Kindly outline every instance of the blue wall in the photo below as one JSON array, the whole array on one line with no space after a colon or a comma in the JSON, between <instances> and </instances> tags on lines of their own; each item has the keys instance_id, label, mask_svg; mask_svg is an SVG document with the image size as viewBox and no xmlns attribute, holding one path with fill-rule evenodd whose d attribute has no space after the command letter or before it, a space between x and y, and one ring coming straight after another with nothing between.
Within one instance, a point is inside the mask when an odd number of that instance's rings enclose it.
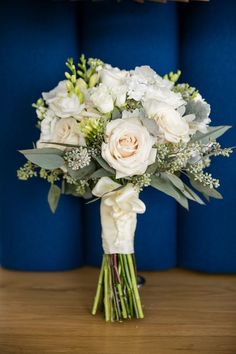
<instances>
[{"instance_id":1,"label":"blue wall","mask_svg":"<svg viewBox=\"0 0 236 354\"><path fill-rule=\"evenodd\" d=\"M63 76L65 59L69 56L78 56L80 50L77 33L77 15L75 5L69 4L40 1L5 1L1 6L0 17L1 47L1 97L4 97L1 112L1 159L4 163L1 172L1 235L0 241L1 263L4 267L16 269L39 270L57 270L77 267L83 263L83 253L81 223L81 201L64 197L56 215L52 215L47 204L48 185L45 181L33 180L27 183L16 180L16 169L26 161L16 151L20 148L29 148L38 137L39 131L35 128L36 117L31 105L39 97L41 92L52 88Z\"/></svg>"},{"instance_id":2,"label":"blue wall","mask_svg":"<svg viewBox=\"0 0 236 354\"><path fill-rule=\"evenodd\" d=\"M1 173L1 219L0 254L1 264L7 268L33 270L56 270L72 268L84 264L99 265L101 257L99 207L97 203L89 205L78 199L64 196L56 214L52 215L47 205L48 184L36 179L26 183L16 180L16 169L25 160L15 151L20 148L28 148L38 137L35 114L30 104L36 100L42 91L50 89L63 77L65 60L69 56L77 57L82 51L88 56L98 57L114 65L129 69L137 65L148 64L162 74L178 68L182 69L183 79L198 87L205 97L212 105L213 124L235 124L236 101L235 97L236 57L236 1L229 0L223 5L221 0L213 0L209 3L175 4L171 2L165 5L153 3L137 4L127 0L120 3L112 2L84 3L46 1L3 1L0 6L1 56L1 97L5 97L2 103L0 152L6 173ZM236 272L236 195L235 190L236 172L235 155L230 159L219 159L214 162L213 171L222 181L223 201L212 201L206 208L192 204L189 213L176 206L175 202L168 197L151 189L145 190L141 195L147 206L147 212L139 217L136 239L136 252L139 269L164 269L177 266L213 272ZM222 142L228 145L235 145L235 128L223 138Z\"/></svg>"},{"instance_id":3,"label":"blue wall","mask_svg":"<svg viewBox=\"0 0 236 354\"><path fill-rule=\"evenodd\" d=\"M213 0L203 8L200 4L196 4L188 6L180 6L180 62L184 80L197 86L206 99L212 106L212 125L230 124L234 126L221 140L222 144L229 146L236 146L236 91L235 87L236 69L236 2L232 0L223 1ZM212 272L236 272L236 154L234 153L230 159L216 158L211 169L214 175L220 178L221 184L220 190L224 197L223 201L213 200L205 207L192 205L188 213L179 208L178 217L178 264L183 267Z\"/></svg>"}]
</instances>

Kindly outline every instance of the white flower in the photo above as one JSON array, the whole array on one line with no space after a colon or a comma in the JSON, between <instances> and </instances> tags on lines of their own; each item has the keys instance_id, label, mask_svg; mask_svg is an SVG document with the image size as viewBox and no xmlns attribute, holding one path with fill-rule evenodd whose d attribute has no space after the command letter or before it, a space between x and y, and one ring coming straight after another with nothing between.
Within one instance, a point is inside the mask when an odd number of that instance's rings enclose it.
<instances>
[{"instance_id":1,"label":"white flower","mask_svg":"<svg viewBox=\"0 0 236 354\"><path fill-rule=\"evenodd\" d=\"M101 83L105 85L110 88L113 88L117 86L123 85L124 81L129 74L128 72L124 70L120 70L119 68L115 68L109 65L106 65L99 71Z\"/></svg>"},{"instance_id":2,"label":"white flower","mask_svg":"<svg viewBox=\"0 0 236 354\"><path fill-rule=\"evenodd\" d=\"M64 81L60 81L56 87L50 91L48 92L43 92L42 95L45 101L48 103L48 101L58 96L66 97L67 95L66 80L62 80Z\"/></svg>"},{"instance_id":3,"label":"white flower","mask_svg":"<svg viewBox=\"0 0 236 354\"><path fill-rule=\"evenodd\" d=\"M55 129L55 126L59 118L56 117L53 111L49 110L48 110L45 115L45 117L41 122L40 128L41 130L40 138L37 143L37 148L40 148L49 147L48 144L44 144L43 142L47 142L52 141L52 137Z\"/></svg>"},{"instance_id":4,"label":"white flower","mask_svg":"<svg viewBox=\"0 0 236 354\"><path fill-rule=\"evenodd\" d=\"M66 87L66 80L59 82L58 86L56 87L52 90L46 93L44 91L42 94L44 99L48 105L51 110L59 117L62 118L66 118L73 117L77 119L81 118L80 117L80 114L84 107L84 105L80 103L80 101L77 95L73 94L69 97Z\"/></svg>"},{"instance_id":5,"label":"white flower","mask_svg":"<svg viewBox=\"0 0 236 354\"><path fill-rule=\"evenodd\" d=\"M128 118L126 119L117 119L108 123L106 129L106 142L102 144L102 156L108 163L112 167L116 170L116 178L120 178L128 176L141 175L146 171L147 167L155 161L156 153L156 149L152 148L154 142L154 138L150 136L148 131L141 123L139 119L135 118Z\"/></svg>"},{"instance_id":6,"label":"white flower","mask_svg":"<svg viewBox=\"0 0 236 354\"><path fill-rule=\"evenodd\" d=\"M128 97L137 101L143 101L144 104L146 100L155 99L166 103L170 105L174 108L177 108L186 103L185 102L180 93L176 93L171 90L173 85L171 81L164 79L160 76L152 69L148 66L143 66L139 67L136 67L134 71L131 71L131 77L127 80L128 90Z\"/></svg>"},{"instance_id":7,"label":"white flower","mask_svg":"<svg viewBox=\"0 0 236 354\"><path fill-rule=\"evenodd\" d=\"M73 117L79 119L81 118L81 111L83 110L84 106L85 105L81 104L79 99L77 95L73 94L71 95L73 96L61 97L63 96L58 96L52 99L48 100L48 104L50 108L54 111L57 116L61 118L66 118Z\"/></svg>"},{"instance_id":8,"label":"white flower","mask_svg":"<svg viewBox=\"0 0 236 354\"><path fill-rule=\"evenodd\" d=\"M91 93L90 99L97 109L101 112L105 114L106 113L108 113L112 111L114 107L113 99L112 96L105 85L101 84L100 85L92 90L92 95Z\"/></svg>"},{"instance_id":9,"label":"white flower","mask_svg":"<svg viewBox=\"0 0 236 354\"><path fill-rule=\"evenodd\" d=\"M171 90L167 87L162 87L155 85L153 86L149 86L146 91L142 99L144 104L146 100L154 99L165 103L171 106L175 109L176 109L186 104L186 103L183 99L180 93L176 93Z\"/></svg>"},{"instance_id":10,"label":"white flower","mask_svg":"<svg viewBox=\"0 0 236 354\"><path fill-rule=\"evenodd\" d=\"M144 108L148 117L155 120L158 126L160 132L160 136L163 140L168 142L177 143L181 141L185 142L189 141L189 128L188 124L181 116L179 112L175 110L169 105L165 103L154 100L147 100L144 105Z\"/></svg>"},{"instance_id":11,"label":"white flower","mask_svg":"<svg viewBox=\"0 0 236 354\"><path fill-rule=\"evenodd\" d=\"M68 144L84 146L85 144L85 140L83 136L77 132L75 128L78 122L73 118L66 118L62 119L54 118L48 128L45 123L45 118L43 122L45 126L41 126L41 135L39 140L37 143L37 148L48 147L55 147L59 149L63 150L67 147L58 145L50 144L51 142L55 143ZM50 134L45 135L46 129L50 128ZM43 143L46 142L46 144Z\"/></svg>"},{"instance_id":12,"label":"white flower","mask_svg":"<svg viewBox=\"0 0 236 354\"><path fill-rule=\"evenodd\" d=\"M111 90L111 93L116 106L119 107L123 106L125 103L126 102L127 88L125 85L121 85L119 86L115 86L109 90Z\"/></svg>"},{"instance_id":13,"label":"white flower","mask_svg":"<svg viewBox=\"0 0 236 354\"><path fill-rule=\"evenodd\" d=\"M191 134L195 134L198 131L202 133L206 133L208 130L208 126L211 121L209 117L211 109L210 105L204 100L200 94L198 94L195 98L194 100L191 100L187 103L186 108L186 113L188 114L185 118L189 125Z\"/></svg>"}]
</instances>

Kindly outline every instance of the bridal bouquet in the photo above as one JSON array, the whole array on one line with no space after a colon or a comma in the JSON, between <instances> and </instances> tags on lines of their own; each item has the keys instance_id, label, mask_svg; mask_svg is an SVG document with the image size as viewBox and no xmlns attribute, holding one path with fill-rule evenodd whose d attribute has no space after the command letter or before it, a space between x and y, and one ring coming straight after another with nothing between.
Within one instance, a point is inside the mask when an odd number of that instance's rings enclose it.
<instances>
[{"instance_id":1,"label":"bridal bouquet","mask_svg":"<svg viewBox=\"0 0 236 354\"><path fill-rule=\"evenodd\" d=\"M187 84L177 84L181 72L167 74L163 78L148 66L137 67L133 70L128 71L115 68L97 59L87 59L82 55L77 65L70 57L66 63L68 70L65 74L65 79L49 92L43 92L42 97L32 106L36 108L40 136L33 149L20 151L27 159L26 164L18 170L18 179L25 180L37 176L48 181L50 185L48 199L51 210L55 212L61 194L69 194L94 200L101 199L100 207L102 231L102 239L104 254L96 293L91 314L95 314L102 301L106 321L110 321L144 317L137 284L134 251L134 236L138 214L145 213L145 204L140 200L139 195L143 188L150 186L171 196L184 207L188 209L188 199L204 205L197 190L207 199L212 198L222 199L221 194L217 190L219 183L208 171L213 156L229 156L233 148L222 148L216 139L228 130L229 126L210 126L210 106L195 88Z\"/></svg>"}]
</instances>

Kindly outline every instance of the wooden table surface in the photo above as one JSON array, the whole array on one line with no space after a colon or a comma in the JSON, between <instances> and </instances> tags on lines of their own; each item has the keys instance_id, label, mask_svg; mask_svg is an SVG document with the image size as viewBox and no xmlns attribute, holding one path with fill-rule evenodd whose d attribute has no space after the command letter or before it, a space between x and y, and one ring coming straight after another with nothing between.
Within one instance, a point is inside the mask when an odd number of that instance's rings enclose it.
<instances>
[{"instance_id":1,"label":"wooden table surface","mask_svg":"<svg viewBox=\"0 0 236 354\"><path fill-rule=\"evenodd\" d=\"M147 281L146 285L141 289L141 293L145 314L145 320L136 320L120 323L105 323L100 313L94 317L90 315L90 309L95 290L98 273L98 269L88 268L82 268L74 271L54 273L29 273L0 270L0 354L45 354L49 353L82 354L174 354L236 354L236 276L210 275L180 270L173 270L162 272L153 272L143 273Z\"/></svg>"}]
</instances>

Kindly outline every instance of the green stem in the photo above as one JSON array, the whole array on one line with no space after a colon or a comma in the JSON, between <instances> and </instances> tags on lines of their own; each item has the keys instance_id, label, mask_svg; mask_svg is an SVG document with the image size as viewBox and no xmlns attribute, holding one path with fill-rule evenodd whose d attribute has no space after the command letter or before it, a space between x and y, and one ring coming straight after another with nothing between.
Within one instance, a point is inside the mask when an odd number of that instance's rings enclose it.
<instances>
[{"instance_id":1,"label":"green stem","mask_svg":"<svg viewBox=\"0 0 236 354\"><path fill-rule=\"evenodd\" d=\"M107 261L105 262L104 271L104 302L105 316L105 320L108 321L109 321L110 317L109 305L108 290L108 285L109 287L108 280L108 272Z\"/></svg>"},{"instance_id":2,"label":"green stem","mask_svg":"<svg viewBox=\"0 0 236 354\"><path fill-rule=\"evenodd\" d=\"M137 284L137 278L134 269L134 265L133 261L132 256L131 254L128 254L127 257L130 271L133 288L134 293L136 302L138 309L138 313L140 318L144 318L144 316L141 303L138 289Z\"/></svg>"},{"instance_id":3,"label":"green stem","mask_svg":"<svg viewBox=\"0 0 236 354\"><path fill-rule=\"evenodd\" d=\"M103 255L101 269L100 271L98 283L96 293L93 304L92 311L92 315L95 315L97 311L98 306L101 294L101 291L103 283L103 278L105 259L105 255Z\"/></svg>"}]
</instances>

